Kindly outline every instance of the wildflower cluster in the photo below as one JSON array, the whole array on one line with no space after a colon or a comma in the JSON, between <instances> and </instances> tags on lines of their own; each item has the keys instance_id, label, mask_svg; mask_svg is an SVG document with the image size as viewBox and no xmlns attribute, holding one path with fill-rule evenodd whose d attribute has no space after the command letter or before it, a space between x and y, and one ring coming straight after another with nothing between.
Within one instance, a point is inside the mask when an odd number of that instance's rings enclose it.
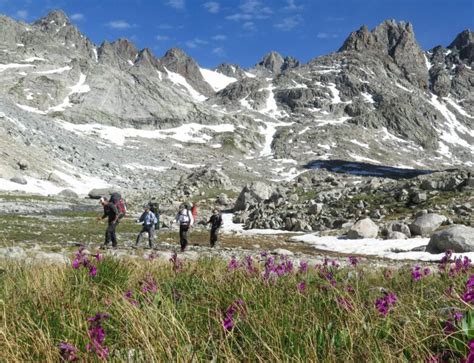
<instances>
[{"instance_id":1,"label":"wildflower cluster","mask_svg":"<svg viewBox=\"0 0 474 363\"><path fill-rule=\"evenodd\" d=\"M61 361L68 362L73 362L78 360L79 358L77 354L78 354L78 349L73 345L69 343L65 342L61 342L59 345L60 354L61 358Z\"/></svg>"},{"instance_id":2,"label":"wildflower cluster","mask_svg":"<svg viewBox=\"0 0 474 363\"><path fill-rule=\"evenodd\" d=\"M416 265L412 270L412 277L415 281L419 281L420 280L424 277L426 277L431 274L431 271L429 267L426 267L422 269L420 266Z\"/></svg>"},{"instance_id":3,"label":"wildflower cluster","mask_svg":"<svg viewBox=\"0 0 474 363\"><path fill-rule=\"evenodd\" d=\"M397 296L393 293L391 293L384 291L382 297L376 299L375 304L375 306L379 313L385 317L394 305L396 304L397 300Z\"/></svg>"},{"instance_id":4,"label":"wildflower cluster","mask_svg":"<svg viewBox=\"0 0 474 363\"><path fill-rule=\"evenodd\" d=\"M222 324L225 331L232 331L235 325L235 315L237 314L244 315L244 302L242 299L238 299L226 309L224 316L224 318Z\"/></svg>"},{"instance_id":5,"label":"wildflower cluster","mask_svg":"<svg viewBox=\"0 0 474 363\"><path fill-rule=\"evenodd\" d=\"M89 259L85 252L85 248L81 247L76 253L75 258L72 263L72 267L75 269L79 269L81 266L89 270L89 276L94 277L97 275L97 268ZM98 253L94 255L94 257L97 262L100 262L103 258L104 257L100 254Z\"/></svg>"},{"instance_id":6,"label":"wildflower cluster","mask_svg":"<svg viewBox=\"0 0 474 363\"><path fill-rule=\"evenodd\" d=\"M109 314L103 313L99 313L94 316L88 319L89 325L88 335L90 339L90 343L86 344L86 350L90 352L94 352L101 359L106 360L109 354L109 348L103 345L106 337L105 331L102 326L102 321L109 318Z\"/></svg>"},{"instance_id":7,"label":"wildflower cluster","mask_svg":"<svg viewBox=\"0 0 474 363\"><path fill-rule=\"evenodd\" d=\"M465 292L464 293L462 299L467 303L474 305L474 274L470 276L466 284Z\"/></svg>"}]
</instances>

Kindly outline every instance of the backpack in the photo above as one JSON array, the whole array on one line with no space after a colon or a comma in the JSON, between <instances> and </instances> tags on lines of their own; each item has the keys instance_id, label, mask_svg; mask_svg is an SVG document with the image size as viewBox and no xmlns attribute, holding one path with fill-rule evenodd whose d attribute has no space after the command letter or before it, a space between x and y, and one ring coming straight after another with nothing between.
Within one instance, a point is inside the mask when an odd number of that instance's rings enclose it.
<instances>
[{"instance_id":1,"label":"backpack","mask_svg":"<svg viewBox=\"0 0 474 363\"><path fill-rule=\"evenodd\" d=\"M182 214L180 213L178 217L178 221L180 225L189 226L191 221L190 215L189 214L189 210L186 210L186 214Z\"/></svg>"},{"instance_id":2,"label":"backpack","mask_svg":"<svg viewBox=\"0 0 474 363\"><path fill-rule=\"evenodd\" d=\"M114 204L117 208L119 212L120 217L118 218L122 218L126 215L127 209L125 200L123 199L120 193L116 192L115 192L111 194L110 197L109 201Z\"/></svg>"},{"instance_id":3,"label":"backpack","mask_svg":"<svg viewBox=\"0 0 474 363\"><path fill-rule=\"evenodd\" d=\"M198 219L197 218L197 208L196 204L193 204L192 208L191 209L191 213L193 217L194 220Z\"/></svg>"},{"instance_id":4,"label":"backpack","mask_svg":"<svg viewBox=\"0 0 474 363\"><path fill-rule=\"evenodd\" d=\"M151 212L153 212L158 218L159 212L159 204L155 202L149 202L149 205L148 203Z\"/></svg>"}]
</instances>

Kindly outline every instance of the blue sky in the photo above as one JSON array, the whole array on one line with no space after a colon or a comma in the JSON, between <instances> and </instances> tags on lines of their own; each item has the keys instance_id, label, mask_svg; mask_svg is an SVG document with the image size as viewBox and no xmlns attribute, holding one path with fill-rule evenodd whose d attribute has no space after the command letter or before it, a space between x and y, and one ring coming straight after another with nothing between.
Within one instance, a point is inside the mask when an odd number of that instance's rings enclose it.
<instances>
[{"instance_id":1,"label":"blue sky","mask_svg":"<svg viewBox=\"0 0 474 363\"><path fill-rule=\"evenodd\" d=\"M337 50L350 32L365 24L371 29L386 19L406 20L413 24L417 39L424 50L440 44L447 46L459 32L467 28L474 29L474 0L250 0L0 0L0 13L29 22L45 15L50 9L63 9L84 34L98 45L104 40L111 41L121 37L130 39L140 48L149 47L158 56L162 56L169 48L176 46L183 49L205 67L214 67L223 62L232 62L248 68L253 65L268 51L275 50L285 55L291 55L304 62L314 58Z\"/></svg>"}]
</instances>

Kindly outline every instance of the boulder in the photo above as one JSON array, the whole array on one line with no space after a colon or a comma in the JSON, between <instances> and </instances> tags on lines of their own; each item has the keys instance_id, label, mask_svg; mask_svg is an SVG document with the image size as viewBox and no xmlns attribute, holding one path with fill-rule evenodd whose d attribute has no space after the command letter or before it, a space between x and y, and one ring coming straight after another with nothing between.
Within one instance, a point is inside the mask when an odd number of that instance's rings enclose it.
<instances>
[{"instance_id":1,"label":"boulder","mask_svg":"<svg viewBox=\"0 0 474 363\"><path fill-rule=\"evenodd\" d=\"M67 257L62 254L58 253L53 253L39 252L33 257L37 260L41 261L42 263L54 265L61 265L65 266L69 264L71 262L70 261Z\"/></svg>"},{"instance_id":2,"label":"boulder","mask_svg":"<svg viewBox=\"0 0 474 363\"><path fill-rule=\"evenodd\" d=\"M352 226L347 235L349 239L372 238L377 237L379 228L370 218L365 218L358 221Z\"/></svg>"},{"instance_id":3,"label":"boulder","mask_svg":"<svg viewBox=\"0 0 474 363\"><path fill-rule=\"evenodd\" d=\"M444 223L448 220L445 216L433 213L428 213L420 216L410 225L410 230L413 236L414 235L428 236L432 233Z\"/></svg>"},{"instance_id":4,"label":"boulder","mask_svg":"<svg viewBox=\"0 0 474 363\"><path fill-rule=\"evenodd\" d=\"M314 203L316 204L311 204L309 208L308 213L312 215L318 215L322 212L324 204L322 203Z\"/></svg>"},{"instance_id":5,"label":"boulder","mask_svg":"<svg viewBox=\"0 0 474 363\"><path fill-rule=\"evenodd\" d=\"M294 254L293 252L285 249L279 248L272 251L272 254L284 256L293 256Z\"/></svg>"},{"instance_id":6,"label":"boulder","mask_svg":"<svg viewBox=\"0 0 474 363\"><path fill-rule=\"evenodd\" d=\"M229 204L229 199L226 193L221 193L217 199L217 203L220 205L224 205L224 206Z\"/></svg>"},{"instance_id":7,"label":"boulder","mask_svg":"<svg viewBox=\"0 0 474 363\"><path fill-rule=\"evenodd\" d=\"M27 180L23 177L19 176L15 176L10 179L10 181L18 184L25 185L27 184Z\"/></svg>"},{"instance_id":8,"label":"boulder","mask_svg":"<svg viewBox=\"0 0 474 363\"><path fill-rule=\"evenodd\" d=\"M79 198L78 194L73 191L70 189L65 189L58 193L59 196L66 198L76 199Z\"/></svg>"},{"instance_id":9,"label":"boulder","mask_svg":"<svg viewBox=\"0 0 474 363\"><path fill-rule=\"evenodd\" d=\"M451 251L461 253L470 252L474 252L474 228L461 225L453 225L444 230L434 233L431 238L427 246L426 251L432 253L443 253L448 250L453 250Z\"/></svg>"},{"instance_id":10,"label":"boulder","mask_svg":"<svg viewBox=\"0 0 474 363\"><path fill-rule=\"evenodd\" d=\"M388 225L387 229L389 233L392 232L400 232L404 234L408 237L411 237L411 233L410 229L408 225L402 222L396 221L398 222L393 222Z\"/></svg>"},{"instance_id":11,"label":"boulder","mask_svg":"<svg viewBox=\"0 0 474 363\"><path fill-rule=\"evenodd\" d=\"M250 205L258 203L263 201L269 199L272 194L272 190L270 186L262 182L256 182L251 184L244 187L241 192L234 206L234 211L246 210Z\"/></svg>"},{"instance_id":12,"label":"boulder","mask_svg":"<svg viewBox=\"0 0 474 363\"><path fill-rule=\"evenodd\" d=\"M395 239L400 239L405 240L403 239L408 239L407 235L401 232L395 231L390 231L387 236L386 239L390 239L388 240Z\"/></svg>"},{"instance_id":13,"label":"boulder","mask_svg":"<svg viewBox=\"0 0 474 363\"><path fill-rule=\"evenodd\" d=\"M104 196L106 197L111 196L109 195L115 191L115 190L111 188L98 188L96 189L92 189L88 194L89 198L94 199L99 199Z\"/></svg>"},{"instance_id":14,"label":"boulder","mask_svg":"<svg viewBox=\"0 0 474 363\"><path fill-rule=\"evenodd\" d=\"M24 249L20 247L16 246L14 247L10 247L0 248L0 258L6 259L17 260L23 260L27 258L27 255Z\"/></svg>"}]
</instances>

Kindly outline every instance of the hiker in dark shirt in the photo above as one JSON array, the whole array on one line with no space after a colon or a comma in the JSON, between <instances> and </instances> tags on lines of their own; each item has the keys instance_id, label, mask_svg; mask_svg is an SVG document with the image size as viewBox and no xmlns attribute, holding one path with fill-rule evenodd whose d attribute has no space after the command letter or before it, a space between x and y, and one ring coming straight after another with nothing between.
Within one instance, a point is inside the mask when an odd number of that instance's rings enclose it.
<instances>
[{"instance_id":1,"label":"hiker in dark shirt","mask_svg":"<svg viewBox=\"0 0 474 363\"><path fill-rule=\"evenodd\" d=\"M218 233L221 226L223 225L222 216L217 209L214 209L212 215L207 223L211 225L210 236L210 243L211 247L216 247L218 243Z\"/></svg>"},{"instance_id":2,"label":"hiker in dark shirt","mask_svg":"<svg viewBox=\"0 0 474 363\"><path fill-rule=\"evenodd\" d=\"M179 226L179 232L180 240L181 252L184 252L188 244L188 232L190 227L194 224L194 220L191 212L186 205L182 204L180 207L175 219Z\"/></svg>"},{"instance_id":3,"label":"hiker in dark shirt","mask_svg":"<svg viewBox=\"0 0 474 363\"><path fill-rule=\"evenodd\" d=\"M105 218L108 218L108 225L105 234L105 241L103 245L104 248L107 247L110 242L112 242L112 247L117 247L116 227L119 221L120 214L116 206L112 203L106 198L102 197L99 202L104 208L104 212L102 216L97 217L98 221Z\"/></svg>"}]
</instances>

